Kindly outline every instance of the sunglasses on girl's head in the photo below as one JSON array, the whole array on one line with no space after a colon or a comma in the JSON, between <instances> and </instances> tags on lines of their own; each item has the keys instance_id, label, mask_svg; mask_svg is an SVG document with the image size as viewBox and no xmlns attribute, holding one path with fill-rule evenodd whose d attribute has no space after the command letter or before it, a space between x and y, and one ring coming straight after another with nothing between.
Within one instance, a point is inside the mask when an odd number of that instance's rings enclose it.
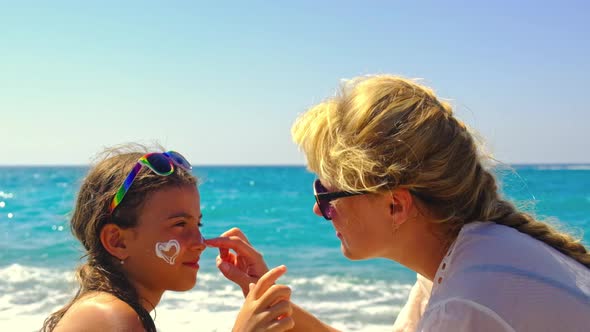
<instances>
[{"instance_id":1,"label":"sunglasses on girl's head","mask_svg":"<svg viewBox=\"0 0 590 332\"><path fill-rule=\"evenodd\" d=\"M327 188L321 183L319 179L316 179L313 184L314 194L318 207L321 212L323 216L326 220L331 220L333 216L334 211L334 207L331 205L331 201L341 198L369 193L368 191L350 192L345 191L333 192L329 192Z\"/></svg>"},{"instance_id":2,"label":"sunglasses on girl's head","mask_svg":"<svg viewBox=\"0 0 590 332\"><path fill-rule=\"evenodd\" d=\"M139 172L144 166L147 167L155 173L162 176L167 176L173 173L175 165L190 172L192 168L191 164L179 153L174 151L167 151L169 152L157 153L149 153L139 158L137 162L117 192L111 203L110 210L111 214L118 205L119 205Z\"/></svg>"}]
</instances>

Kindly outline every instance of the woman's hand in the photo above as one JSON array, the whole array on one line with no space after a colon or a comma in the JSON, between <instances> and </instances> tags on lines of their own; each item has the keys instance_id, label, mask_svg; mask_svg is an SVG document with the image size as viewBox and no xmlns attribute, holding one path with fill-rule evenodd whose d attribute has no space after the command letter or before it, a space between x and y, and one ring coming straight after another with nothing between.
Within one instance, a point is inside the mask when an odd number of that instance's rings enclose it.
<instances>
[{"instance_id":1,"label":"woman's hand","mask_svg":"<svg viewBox=\"0 0 590 332\"><path fill-rule=\"evenodd\" d=\"M219 269L225 277L239 285L246 297L249 293L249 284L257 282L268 270L268 268L261 253L254 249L240 229L236 228L232 229L224 233L220 237L204 240L208 246L219 248L220 253L217 257L216 264ZM234 251L230 253L230 249Z\"/></svg>"},{"instance_id":2,"label":"woman's hand","mask_svg":"<svg viewBox=\"0 0 590 332\"><path fill-rule=\"evenodd\" d=\"M286 272L286 266L279 266L269 271L260 278L256 284L249 284L249 292L235 322L232 332L244 332L267 331L279 332L289 330L294 327L294 322L291 316L293 310L291 306L290 299L291 292L290 288L284 285L275 285L276 280Z\"/></svg>"}]
</instances>

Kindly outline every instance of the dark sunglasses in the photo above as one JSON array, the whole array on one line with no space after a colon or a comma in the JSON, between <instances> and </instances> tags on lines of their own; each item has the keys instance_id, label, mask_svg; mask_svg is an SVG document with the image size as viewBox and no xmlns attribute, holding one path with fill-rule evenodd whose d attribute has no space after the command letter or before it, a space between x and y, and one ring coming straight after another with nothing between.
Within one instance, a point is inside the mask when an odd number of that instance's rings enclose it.
<instances>
[{"instance_id":1,"label":"dark sunglasses","mask_svg":"<svg viewBox=\"0 0 590 332\"><path fill-rule=\"evenodd\" d=\"M327 188L321 183L319 179L316 179L313 184L314 194L317 204L323 216L327 220L331 220L334 212L334 207L329 203L336 199L353 196L365 194L369 193L368 191L348 192L347 191L329 192Z\"/></svg>"},{"instance_id":2,"label":"dark sunglasses","mask_svg":"<svg viewBox=\"0 0 590 332\"><path fill-rule=\"evenodd\" d=\"M135 179L140 170L145 166L147 167L155 173L161 176L168 176L174 172L174 165L189 171L192 169L191 164L180 153L173 151L167 151L169 152L157 153L149 153L139 158L137 162L117 192L110 205L110 214L119 205Z\"/></svg>"}]
</instances>

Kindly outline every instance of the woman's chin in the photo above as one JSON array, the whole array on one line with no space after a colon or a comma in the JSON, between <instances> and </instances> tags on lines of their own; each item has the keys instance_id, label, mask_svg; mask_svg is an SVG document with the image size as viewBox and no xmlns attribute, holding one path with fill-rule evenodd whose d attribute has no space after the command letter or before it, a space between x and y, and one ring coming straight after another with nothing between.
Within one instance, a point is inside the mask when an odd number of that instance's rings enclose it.
<instances>
[{"instance_id":1,"label":"woman's chin","mask_svg":"<svg viewBox=\"0 0 590 332\"><path fill-rule=\"evenodd\" d=\"M342 253L347 259L352 260L357 260L359 259L343 242L341 245L341 251Z\"/></svg>"},{"instance_id":2,"label":"woman's chin","mask_svg":"<svg viewBox=\"0 0 590 332\"><path fill-rule=\"evenodd\" d=\"M344 242L341 245L341 251L346 258L350 260L362 260L366 259L371 258L361 254L362 253L354 250L353 250L345 245Z\"/></svg>"}]
</instances>

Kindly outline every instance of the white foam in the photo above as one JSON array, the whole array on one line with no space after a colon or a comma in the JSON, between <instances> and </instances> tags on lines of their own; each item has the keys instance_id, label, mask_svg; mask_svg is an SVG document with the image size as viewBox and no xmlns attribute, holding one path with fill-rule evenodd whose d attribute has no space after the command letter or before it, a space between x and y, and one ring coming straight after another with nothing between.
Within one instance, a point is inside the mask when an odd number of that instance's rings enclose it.
<instances>
[{"instance_id":1,"label":"white foam","mask_svg":"<svg viewBox=\"0 0 590 332\"><path fill-rule=\"evenodd\" d=\"M291 277L286 276L280 280L293 288L293 301L313 313L328 324L346 331L385 331L390 329L412 285L340 277L329 275L322 275L313 278ZM77 289L73 271L31 267L14 264L0 269L0 331L31 331L38 330L47 316L68 302ZM238 287L225 279L219 273L199 273L197 286L193 290L186 292L166 292L156 310L152 313L159 331L230 331L243 301L243 297Z\"/></svg>"}]
</instances>

